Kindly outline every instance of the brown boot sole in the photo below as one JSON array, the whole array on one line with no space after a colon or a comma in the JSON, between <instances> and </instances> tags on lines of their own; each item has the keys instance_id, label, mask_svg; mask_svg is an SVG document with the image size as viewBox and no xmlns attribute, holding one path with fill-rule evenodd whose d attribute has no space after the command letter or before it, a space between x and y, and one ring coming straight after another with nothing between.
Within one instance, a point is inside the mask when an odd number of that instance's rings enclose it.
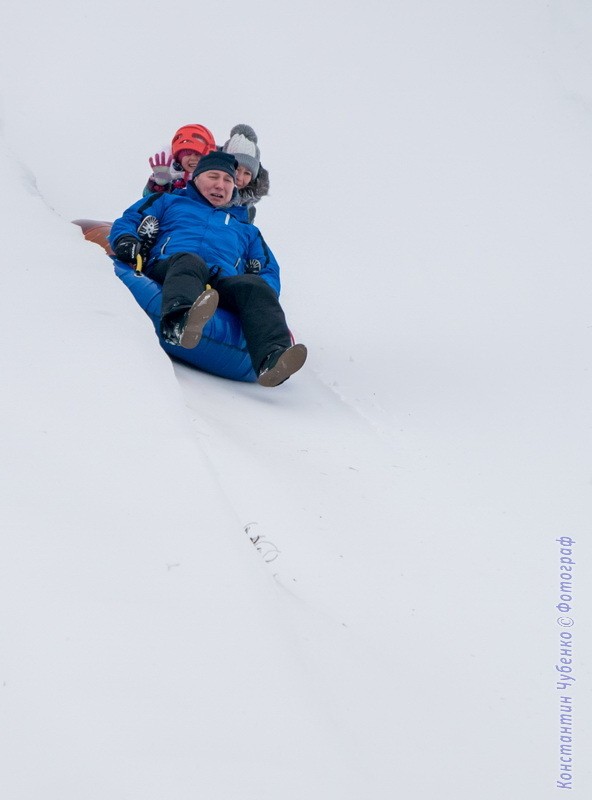
<instances>
[{"instance_id":1,"label":"brown boot sole","mask_svg":"<svg viewBox=\"0 0 592 800\"><path fill-rule=\"evenodd\" d=\"M189 349L195 348L199 344L204 326L212 317L217 309L219 296L216 290L212 289L208 289L201 293L194 303L189 311L186 323L180 338L179 344L184 348Z\"/></svg>"},{"instance_id":2,"label":"brown boot sole","mask_svg":"<svg viewBox=\"0 0 592 800\"><path fill-rule=\"evenodd\" d=\"M280 357L278 361L271 369L267 370L258 377L258 383L265 387L275 387L282 383L301 368L305 363L307 356L307 348L302 344L297 344L288 348Z\"/></svg>"}]
</instances>

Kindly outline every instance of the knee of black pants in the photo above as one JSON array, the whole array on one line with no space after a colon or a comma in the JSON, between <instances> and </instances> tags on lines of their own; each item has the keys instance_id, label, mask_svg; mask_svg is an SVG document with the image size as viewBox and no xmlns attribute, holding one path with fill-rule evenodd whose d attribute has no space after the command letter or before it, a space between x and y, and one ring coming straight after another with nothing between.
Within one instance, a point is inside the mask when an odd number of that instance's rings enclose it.
<instances>
[{"instance_id":1,"label":"knee of black pants","mask_svg":"<svg viewBox=\"0 0 592 800\"><path fill-rule=\"evenodd\" d=\"M258 275L252 274L242 274L232 278L239 286L259 287L260 290L264 292L272 292L275 296L275 292L272 288L263 278Z\"/></svg>"},{"instance_id":2,"label":"knee of black pants","mask_svg":"<svg viewBox=\"0 0 592 800\"><path fill-rule=\"evenodd\" d=\"M198 254L187 252L182 252L164 259L160 259L147 267L144 271L146 276L163 285L167 276L188 276L197 278L204 285L208 282L209 270L204 260Z\"/></svg>"},{"instance_id":3,"label":"knee of black pants","mask_svg":"<svg viewBox=\"0 0 592 800\"><path fill-rule=\"evenodd\" d=\"M276 293L272 287L262 278L258 275L244 274L219 279L215 285L222 295L228 297L229 301L232 297L239 302L248 298L257 298L263 301L268 300L277 302L278 298Z\"/></svg>"},{"instance_id":4,"label":"knee of black pants","mask_svg":"<svg viewBox=\"0 0 592 800\"><path fill-rule=\"evenodd\" d=\"M199 281L205 285L208 281L209 277L209 269L204 260L197 254L188 252L176 253L168 259L167 273L174 272L175 275L196 277Z\"/></svg>"}]
</instances>

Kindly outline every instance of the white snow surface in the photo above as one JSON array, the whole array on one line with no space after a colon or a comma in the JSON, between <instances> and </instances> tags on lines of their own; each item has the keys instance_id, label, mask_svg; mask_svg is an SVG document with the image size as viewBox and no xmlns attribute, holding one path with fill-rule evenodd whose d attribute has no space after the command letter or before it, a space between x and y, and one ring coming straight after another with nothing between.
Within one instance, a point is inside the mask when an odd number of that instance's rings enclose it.
<instances>
[{"instance_id":1,"label":"white snow surface","mask_svg":"<svg viewBox=\"0 0 592 800\"><path fill-rule=\"evenodd\" d=\"M2 9L0 130L2 285L2 475L0 587L0 769L3 800L538 800L591 797L592 375L592 6L583 0L414 0L189 3L22 1ZM171 362L158 345L153 329L99 247L84 240L73 218L113 219L139 197L149 171L147 159L189 121L208 125L221 143L238 121L255 127L272 191L260 204L256 220L282 266L282 300L293 332L310 349L306 368L277 390L226 381Z\"/></svg>"}]
</instances>

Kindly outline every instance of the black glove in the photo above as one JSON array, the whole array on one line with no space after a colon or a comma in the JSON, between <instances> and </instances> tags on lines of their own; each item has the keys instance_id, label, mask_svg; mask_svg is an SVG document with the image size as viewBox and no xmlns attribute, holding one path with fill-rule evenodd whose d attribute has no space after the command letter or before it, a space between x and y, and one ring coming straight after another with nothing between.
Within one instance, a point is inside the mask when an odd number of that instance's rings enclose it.
<instances>
[{"instance_id":1,"label":"black glove","mask_svg":"<svg viewBox=\"0 0 592 800\"><path fill-rule=\"evenodd\" d=\"M257 259L252 258L247 261L244 270L246 274L256 274L260 273L262 267L261 262Z\"/></svg>"},{"instance_id":2,"label":"black glove","mask_svg":"<svg viewBox=\"0 0 592 800\"><path fill-rule=\"evenodd\" d=\"M140 251L140 243L137 237L130 235L124 235L119 237L114 247L114 254L117 259L125 263L135 263L137 255Z\"/></svg>"}]
</instances>

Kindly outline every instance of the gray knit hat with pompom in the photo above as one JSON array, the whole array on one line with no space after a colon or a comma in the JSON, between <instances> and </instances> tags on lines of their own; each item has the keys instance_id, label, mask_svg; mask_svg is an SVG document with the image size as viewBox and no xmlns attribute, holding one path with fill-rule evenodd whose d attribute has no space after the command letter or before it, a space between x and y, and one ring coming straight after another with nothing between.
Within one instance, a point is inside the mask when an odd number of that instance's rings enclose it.
<instances>
[{"instance_id":1,"label":"gray knit hat with pompom","mask_svg":"<svg viewBox=\"0 0 592 800\"><path fill-rule=\"evenodd\" d=\"M237 124L232 129L230 133L230 137L223 146L222 150L233 155L238 163L251 172L253 181L257 178L260 165L260 151L257 145L257 136L254 130L249 126L245 124Z\"/></svg>"}]
</instances>

